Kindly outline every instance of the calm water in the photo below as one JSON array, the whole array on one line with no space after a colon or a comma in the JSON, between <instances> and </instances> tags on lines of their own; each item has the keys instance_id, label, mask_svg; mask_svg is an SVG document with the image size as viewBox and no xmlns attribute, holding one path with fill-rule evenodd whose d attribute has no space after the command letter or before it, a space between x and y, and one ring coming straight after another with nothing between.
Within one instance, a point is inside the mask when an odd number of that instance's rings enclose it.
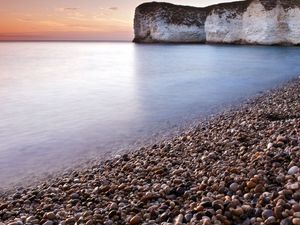
<instances>
[{"instance_id":1,"label":"calm water","mask_svg":"<svg viewBox=\"0 0 300 225\"><path fill-rule=\"evenodd\" d=\"M0 43L0 174L1 186L24 177L30 177L66 167L73 163L109 152L131 143L141 137L168 130L182 123L207 114L221 104L228 104L244 99L258 92L275 86L291 78L299 76L300 70L300 48L272 47L211 46L195 45L135 45L131 43L44 43Z\"/></svg>"}]
</instances>

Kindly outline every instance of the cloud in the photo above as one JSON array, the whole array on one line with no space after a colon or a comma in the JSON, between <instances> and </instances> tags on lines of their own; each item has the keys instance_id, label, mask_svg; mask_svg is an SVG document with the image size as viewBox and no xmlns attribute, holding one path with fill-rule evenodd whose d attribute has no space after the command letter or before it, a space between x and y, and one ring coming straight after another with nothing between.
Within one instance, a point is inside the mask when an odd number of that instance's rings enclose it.
<instances>
[{"instance_id":1,"label":"cloud","mask_svg":"<svg viewBox=\"0 0 300 225\"><path fill-rule=\"evenodd\" d=\"M54 27L61 27L66 26L65 24L60 22L49 20L45 20L41 21L38 21L37 23L45 26Z\"/></svg>"},{"instance_id":2,"label":"cloud","mask_svg":"<svg viewBox=\"0 0 300 225\"><path fill-rule=\"evenodd\" d=\"M69 10L74 11L79 10L79 8L73 7L66 7L68 8L64 8L64 10L71 11Z\"/></svg>"},{"instance_id":3,"label":"cloud","mask_svg":"<svg viewBox=\"0 0 300 225\"><path fill-rule=\"evenodd\" d=\"M66 25L66 26L74 31L100 31L102 30L102 26L98 26L87 24L81 23L77 23L75 24L70 24Z\"/></svg>"},{"instance_id":4,"label":"cloud","mask_svg":"<svg viewBox=\"0 0 300 225\"><path fill-rule=\"evenodd\" d=\"M31 19L17 18L17 21L23 22L27 22L32 24L43 25L41 26L56 27L62 27L67 25L64 23L52 20L35 20Z\"/></svg>"},{"instance_id":5,"label":"cloud","mask_svg":"<svg viewBox=\"0 0 300 225\"><path fill-rule=\"evenodd\" d=\"M119 10L117 9L119 8L114 6L107 9L112 10L114 11Z\"/></svg>"},{"instance_id":6,"label":"cloud","mask_svg":"<svg viewBox=\"0 0 300 225\"><path fill-rule=\"evenodd\" d=\"M75 7L59 7L61 8L57 8L56 11L63 12L72 12L77 11L81 8Z\"/></svg>"},{"instance_id":7,"label":"cloud","mask_svg":"<svg viewBox=\"0 0 300 225\"><path fill-rule=\"evenodd\" d=\"M74 20L88 20L85 15L81 13L76 11L77 12L69 13L67 14L65 18L71 19Z\"/></svg>"},{"instance_id":8,"label":"cloud","mask_svg":"<svg viewBox=\"0 0 300 225\"><path fill-rule=\"evenodd\" d=\"M34 20L29 18L16 18L17 21L24 22L34 22Z\"/></svg>"},{"instance_id":9,"label":"cloud","mask_svg":"<svg viewBox=\"0 0 300 225\"><path fill-rule=\"evenodd\" d=\"M112 7L106 8L101 7L100 10L101 14L104 15L109 15L113 12L111 11L115 11L119 10L119 8L115 6L110 6Z\"/></svg>"},{"instance_id":10,"label":"cloud","mask_svg":"<svg viewBox=\"0 0 300 225\"><path fill-rule=\"evenodd\" d=\"M62 14L64 18L65 18L73 20L77 20L84 21L88 20L85 15L80 12L80 8L78 7L61 7L54 10Z\"/></svg>"}]
</instances>

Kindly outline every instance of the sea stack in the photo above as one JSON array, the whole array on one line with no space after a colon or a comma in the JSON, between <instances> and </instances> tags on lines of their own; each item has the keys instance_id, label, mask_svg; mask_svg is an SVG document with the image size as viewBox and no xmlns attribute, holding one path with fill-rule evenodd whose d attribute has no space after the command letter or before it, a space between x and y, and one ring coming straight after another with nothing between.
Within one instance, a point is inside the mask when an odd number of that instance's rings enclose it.
<instances>
[{"instance_id":1,"label":"sea stack","mask_svg":"<svg viewBox=\"0 0 300 225\"><path fill-rule=\"evenodd\" d=\"M238 2L224 3L210 6L203 8L175 5L168 3L161 3L155 2L145 3L138 6L135 11L134 26L135 37L133 41L137 43L209 43L232 44L250 44L273 45L300 45L300 0L248 0Z\"/></svg>"}]
</instances>

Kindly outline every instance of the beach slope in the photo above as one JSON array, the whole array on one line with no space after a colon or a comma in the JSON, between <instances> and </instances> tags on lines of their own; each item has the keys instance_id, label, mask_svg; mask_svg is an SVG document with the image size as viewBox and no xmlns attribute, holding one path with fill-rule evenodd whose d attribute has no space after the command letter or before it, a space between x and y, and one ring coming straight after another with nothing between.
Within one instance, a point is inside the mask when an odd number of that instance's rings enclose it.
<instances>
[{"instance_id":1,"label":"beach slope","mask_svg":"<svg viewBox=\"0 0 300 225\"><path fill-rule=\"evenodd\" d=\"M79 170L67 175L55 178L34 187L22 189L3 195L0 200L0 220L5 224L16 225L29 224L60 225L79 224L103 224L107 225L120 224L207 224L300 224L300 146L300 80L295 80L281 88L268 92L246 103L239 108L223 113L208 121L200 122L198 126L190 129L181 135L149 147L143 148L96 165L89 169Z\"/></svg>"}]
</instances>

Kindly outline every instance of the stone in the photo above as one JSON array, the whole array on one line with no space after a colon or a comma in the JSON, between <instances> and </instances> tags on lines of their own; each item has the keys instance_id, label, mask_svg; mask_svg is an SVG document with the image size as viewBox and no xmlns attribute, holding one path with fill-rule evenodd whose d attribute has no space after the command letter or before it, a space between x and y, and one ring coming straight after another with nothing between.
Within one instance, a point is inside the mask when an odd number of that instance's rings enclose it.
<instances>
[{"instance_id":1,"label":"stone","mask_svg":"<svg viewBox=\"0 0 300 225\"><path fill-rule=\"evenodd\" d=\"M271 216L267 218L264 222L266 224L273 224L277 221L276 220L274 216Z\"/></svg>"},{"instance_id":2,"label":"stone","mask_svg":"<svg viewBox=\"0 0 300 225\"><path fill-rule=\"evenodd\" d=\"M8 223L8 225L21 225L23 224L21 220L20 223L21 221L21 224L17 221L13 221L15 222ZM4 225L4 224L3 223L3 225Z\"/></svg>"},{"instance_id":3,"label":"stone","mask_svg":"<svg viewBox=\"0 0 300 225\"><path fill-rule=\"evenodd\" d=\"M287 142L287 138L284 136L279 135L276 139L277 142L285 142L283 143Z\"/></svg>"},{"instance_id":4,"label":"stone","mask_svg":"<svg viewBox=\"0 0 300 225\"><path fill-rule=\"evenodd\" d=\"M180 214L175 218L174 223L174 225L181 225L184 217L182 216L184 215Z\"/></svg>"},{"instance_id":5,"label":"stone","mask_svg":"<svg viewBox=\"0 0 300 225\"><path fill-rule=\"evenodd\" d=\"M118 205L116 203L112 203L109 208L111 210L118 209Z\"/></svg>"},{"instance_id":6,"label":"stone","mask_svg":"<svg viewBox=\"0 0 300 225\"><path fill-rule=\"evenodd\" d=\"M136 215L132 217L129 222L130 225L136 225L140 224L142 220L140 216L138 215Z\"/></svg>"},{"instance_id":7,"label":"stone","mask_svg":"<svg viewBox=\"0 0 300 225\"><path fill-rule=\"evenodd\" d=\"M264 186L261 184L260 184L256 185L256 187L254 188L254 192L257 193L262 193L264 190Z\"/></svg>"},{"instance_id":8,"label":"stone","mask_svg":"<svg viewBox=\"0 0 300 225\"><path fill-rule=\"evenodd\" d=\"M262 216L265 220L266 219L270 217L273 216L273 211L271 210L265 210L262 212Z\"/></svg>"},{"instance_id":9,"label":"stone","mask_svg":"<svg viewBox=\"0 0 300 225\"><path fill-rule=\"evenodd\" d=\"M238 190L239 186L237 183L233 183L229 186L230 190L233 190L231 191L236 192Z\"/></svg>"},{"instance_id":10,"label":"stone","mask_svg":"<svg viewBox=\"0 0 300 225\"><path fill-rule=\"evenodd\" d=\"M246 220L245 219L241 225L250 225L251 223L250 219L248 217Z\"/></svg>"},{"instance_id":11,"label":"stone","mask_svg":"<svg viewBox=\"0 0 300 225\"><path fill-rule=\"evenodd\" d=\"M104 225L113 225L114 224L112 220L108 220L104 222Z\"/></svg>"},{"instance_id":12,"label":"stone","mask_svg":"<svg viewBox=\"0 0 300 225\"><path fill-rule=\"evenodd\" d=\"M88 220L85 225L93 225L94 223L94 221L92 220Z\"/></svg>"},{"instance_id":13,"label":"stone","mask_svg":"<svg viewBox=\"0 0 300 225\"><path fill-rule=\"evenodd\" d=\"M300 170L298 166L294 166L292 167L288 170L288 174L290 175L294 175L300 172L298 171Z\"/></svg>"},{"instance_id":14,"label":"stone","mask_svg":"<svg viewBox=\"0 0 300 225\"><path fill-rule=\"evenodd\" d=\"M77 220L73 217L69 217L71 218L67 218L65 221L65 222L67 225L70 224L74 224L76 221Z\"/></svg>"},{"instance_id":15,"label":"stone","mask_svg":"<svg viewBox=\"0 0 300 225\"><path fill-rule=\"evenodd\" d=\"M247 182L247 186L250 190L251 189L256 187L256 183L250 180L250 181Z\"/></svg>"},{"instance_id":16,"label":"stone","mask_svg":"<svg viewBox=\"0 0 300 225\"><path fill-rule=\"evenodd\" d=\"M290 218L285 218L287 219L284 219L280 221L280 225L292 225L292 222Z\"/></svg>"},{"instance_id":17,"label":"stone","mask_svg":"<svg viewBox=\"0 0 300 225\"><path fill-rule=\"evenodd\" d=\"M48 212L47 214L46 212L46 218L50 220L55 220L56 219L56 215L52 212Z\"/></svg>"},{"instance_id":18,"label":"stone","mask_svg":"<svg viewBox=\"0 0 300 225\"><path fill-rule=\"evenodd\" d=\"M45 225L53 225L53 221L49 220L44 223L42 224Z\"/></svg>"},{"instance_id":19,"label":"stone","mask_svg":"<svg viewBox=\"0 0 300 225\"><path fill-rule=\"evenodd\" d=\"M277 218L281 219L282 217L282 213L284 210L282 206L276 206L274 209L274 216Z\"/></svg>"},{"instance_id":20,"label":"stone","mask_svg":"<svg viewBox=\"0 0 300 225\"><path fill-rule=\"evenodd\" d=\"M187 213L184 217L187 222L190 222L193 217L193 214L189 213Z\"/></svg>"},{"instance_id":21,"label":"stone","mask_svg":"<svg viewBox=\"0 0 300 225\"><path fill-rule=\"evenodd\" d=\"M205 218L204 220L203 218L203 223L201 224L206 225L211 225L211 220L209 218Z\"/></svg>"},{"instance_id":22,"label":"stone","mask_svg":"<svg viewBox=\"0 0 300 225\"><path fill-rule=\"evenodd\" d=\"M81 196L77 193L72 193L70 197L73 199L77 199Z\"/></svg>"},{"instance_id":23,"label":"stone","mask_svg":"<svg viewBox=\"0 0 300 225\"><path fill-rule=\"evenodd\" d=\"M293 218L292 223L295 225L300 225L300 218Z\"/></svg>"},{"instance_id":24,"label":"stone","mask_svg":"<svg viewBox=\"0 0 300 225\"><path fill-rule=\"evenodd\" d=\"M293 184L288 185L288 188L291 190L298 190L299 188L299 183L297 182L295 183L291 183Z\"/></svg>"},{"instance_id":25,"label":"stone","mask_svg":"<svg viewBox=\"0 0 300 225\"><path fill-rule=\"evenodd\" d=\"M292 208L294 211L295 212L300 212L300 204L293 204Z\"/></svg>"},{"instance_id":26,"label":"stone","mask_svg":"<svg viewBox=\"0 0 300 225\"><path fill-rule=\"evenodd\" d=\"M212 206L212 202L210 201L203 201L202 203L201 201L199 208L198 206L196 211L201 211L205 208L213 207Z\"/></svg>"},{"instance_id":27,"label":"stone","mask_svg":"<svg viewBox=\"0 0 300 225\"><path fill-rule=\"evenodd\" d=\"M26 223L33 223L36 219L34 216L30 216L26 218Z\"/></svg>"},{"instance_id":28,"label":"stone","mask_svg":"<svg viewBox=\"0 0 300 225\"><path fill-rule=\"evenodd\" d=\"M232 210L232 213L236 216L241 217L239 216L243 215L244 212L242 208L241 207L237 207L237 208Z\"/></svg>"}]
</instances>

